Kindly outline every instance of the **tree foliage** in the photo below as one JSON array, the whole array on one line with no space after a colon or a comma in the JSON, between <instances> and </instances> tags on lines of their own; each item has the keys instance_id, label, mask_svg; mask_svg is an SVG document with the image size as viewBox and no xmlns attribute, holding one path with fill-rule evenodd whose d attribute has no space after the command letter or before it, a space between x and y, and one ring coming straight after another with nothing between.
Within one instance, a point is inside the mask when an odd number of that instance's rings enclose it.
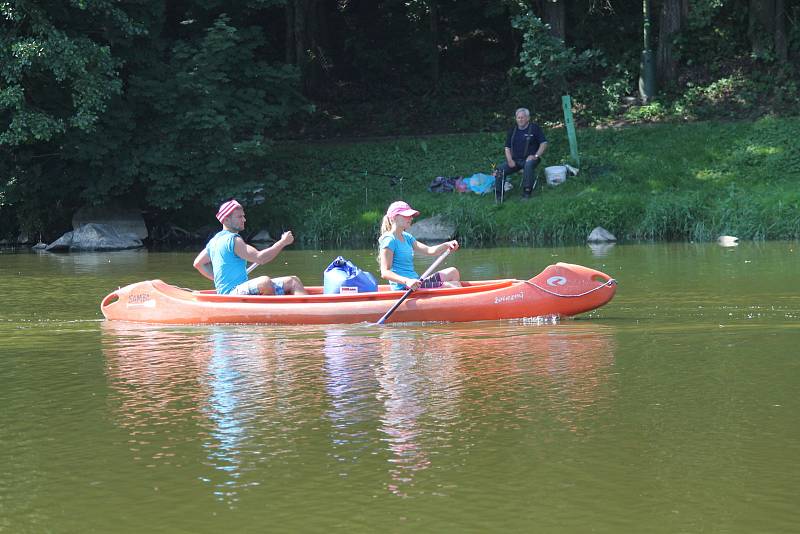
<instances>
[{"instance_id":1,"label":"tree foliage","mask_svg":"<svg viewBox=\"0 0 800 534\"><path fill-rule=\"evenodd\" d=\"M800 0L651 0L659 58L660 86L656 100L645 106L630 106L639 72L642 42L642 2L638 0L245 0L233 3L220 0L7 0L0 2L0 205L1 237L9 235L12 217L19 221L12 230L58 231L76 206L115 200L161 214L256 190L285 191L290 180L272 171L281 155L276 139L505 129L516 106L532 107L540 121L560 121L560 95L572 94L578 122L586 124L615 120L645 121L723 117L734 118L800 111ZM321 179L310 171L291 180L310 181Z\"/></svg>"},{"instance_id":2,"label":"tree foliage","mask_svg":"<svg viewBox=\"0 0 800 534\"><path fill-rule=\"evenodd\" d=\"M558 96L568 93L571 84L577 76L581 76L596 66L600 53L592 49L587 49L580 52L566 45L564 41L551 33L549 25L543 22L540 18L530 12L512 19L512 26L522 32L523 44L519 56L519 69L529 80L534 91L552 96Z\"/></svg>"},{"instance_id":3,"label":"tree foliage","mask_svg":"<svg viewBox=\"0 0 800 534\"><path fill-rule=\"evenodd\" d=\"M228 15L217 2L188 2L175 6L167 2L133 2L124 4L100 0L76 0L60 4L26 1L2 3L2 84L0 88L0 206L14 206L24 231L43 230L57 223L51 205L68 211L82 204L103 203L116 198L143 208L176 208L199 201L212 205L223 197L263 187L276 177L270 172L268 158L273 133L285 127L289 116L309 107L301 93L298 69L273 60L280 55L265 36L264 28L249 22L267 10L280 10L274 2L250 1Z\"/></svg>"},{"instance_id":4,"label":"tree foliage","mask_svg":"<svg viewBox=\"0 0 800 534\"><path fill-rule=\"evenodd\" d=\"M114 55L108 45L92 38L85 23L87 16L95 16L99 24L108 24L104 33L120 33L129 37L141 32L113 2L99 0L75 2L66 9L57 9L48 4L29 1L0 3L0 15L4 20L4 30L0 36L0 73L3 83L0 93L0 113L3 118L3 130L0 134L0 144L15 146L50 140L70 130L88 130L92 128L112 97L121 93L121 81L117 73L121 63Z\"/></svg>"}]
</instances>

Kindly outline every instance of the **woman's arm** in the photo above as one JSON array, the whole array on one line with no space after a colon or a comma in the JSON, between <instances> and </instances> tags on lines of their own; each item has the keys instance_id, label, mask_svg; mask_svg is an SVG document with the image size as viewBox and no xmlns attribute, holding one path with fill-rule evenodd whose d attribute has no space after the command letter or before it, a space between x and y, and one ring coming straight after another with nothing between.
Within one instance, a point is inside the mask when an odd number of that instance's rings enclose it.
<instances>
[{"instance_id":1,"label":"woman's arm","mask_svg":"<svg viewBox=\"0 0 800 534\"><path fill-rule=\"evenodd\" d=\"M435 246L429 246L417 240L413 242L413 247L416 252L432 256L437 256L442 254L445 250L449 249L454 251L459 248L459 243L455 240L448 241Z\"/></svg>"}]
</instances>

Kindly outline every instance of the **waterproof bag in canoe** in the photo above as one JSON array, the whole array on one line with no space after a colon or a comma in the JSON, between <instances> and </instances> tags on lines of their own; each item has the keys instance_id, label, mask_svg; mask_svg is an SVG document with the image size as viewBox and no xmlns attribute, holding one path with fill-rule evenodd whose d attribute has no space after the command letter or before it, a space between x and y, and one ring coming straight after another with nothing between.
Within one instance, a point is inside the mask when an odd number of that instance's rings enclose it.
<instances>
[{"instance_id":1,"label":"waterproof bag in canoe","mask_svg":"<svg viewBox=\"0 0 800 534\"><path fill-rule=\"evenodd\" d=\"M333 294L355 292L361 293L377 291L377 284L374 276L370 273L362 270L350 261L340 256L331 262L324 272L324 294Z\"/></svg>"}]
</instances>

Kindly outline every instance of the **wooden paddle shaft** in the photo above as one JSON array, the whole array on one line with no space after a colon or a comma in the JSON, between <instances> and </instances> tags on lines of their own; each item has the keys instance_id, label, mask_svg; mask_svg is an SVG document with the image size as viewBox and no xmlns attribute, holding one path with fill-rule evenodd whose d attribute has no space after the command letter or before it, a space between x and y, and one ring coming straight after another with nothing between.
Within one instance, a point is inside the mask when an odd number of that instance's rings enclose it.
<instances>
[{"instance_id":1,"label":"wooden paddle shaft","mask_svg":"<svg viewBox=\"0 0 800 534\"><path fill-rule=\"evenodd\" d=\"M451 251L452 250L448 248L445 252L436 259L433 263L419 278L423 280L432 274L441 262L448 256ZM387 312L382 318L378 320L376 324L384 324L389 317L411 293L413 289L408 289L404 294Z\"/></svg>"}]
</instances>

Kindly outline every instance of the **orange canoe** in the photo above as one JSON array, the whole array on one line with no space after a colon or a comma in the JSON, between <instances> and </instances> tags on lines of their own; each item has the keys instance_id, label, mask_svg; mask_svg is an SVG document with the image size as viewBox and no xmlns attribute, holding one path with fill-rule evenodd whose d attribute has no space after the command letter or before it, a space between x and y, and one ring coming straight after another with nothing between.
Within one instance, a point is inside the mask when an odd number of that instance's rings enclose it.
<instances>
[{"instance_id":1,"label":"orange canoe","mask_svg":"<svg viewBox=\"0 0 800 534\"><path fill-rule=\"evenodd\" d=\"M218 295L212 291L194 291L175 287L158 279L128 285L109 294L101 301L101 311L107 319L152 323L181 324L259 323L264 324L334 324L378 321L404 293L382 285L377 292L366 293L322 294L322 287L308 287L309 294L302 296L248 296ZM522 318L544 316L571 316L598 308L611 300L616 290L616 281L602 272L578 265L559 263L548 267L540 274L528 280L515 279L463 282L464 287L420 290L413 292L390 317L387 322L410 322L437 321L458 322Z\"/></svg>"}]
</instances>

